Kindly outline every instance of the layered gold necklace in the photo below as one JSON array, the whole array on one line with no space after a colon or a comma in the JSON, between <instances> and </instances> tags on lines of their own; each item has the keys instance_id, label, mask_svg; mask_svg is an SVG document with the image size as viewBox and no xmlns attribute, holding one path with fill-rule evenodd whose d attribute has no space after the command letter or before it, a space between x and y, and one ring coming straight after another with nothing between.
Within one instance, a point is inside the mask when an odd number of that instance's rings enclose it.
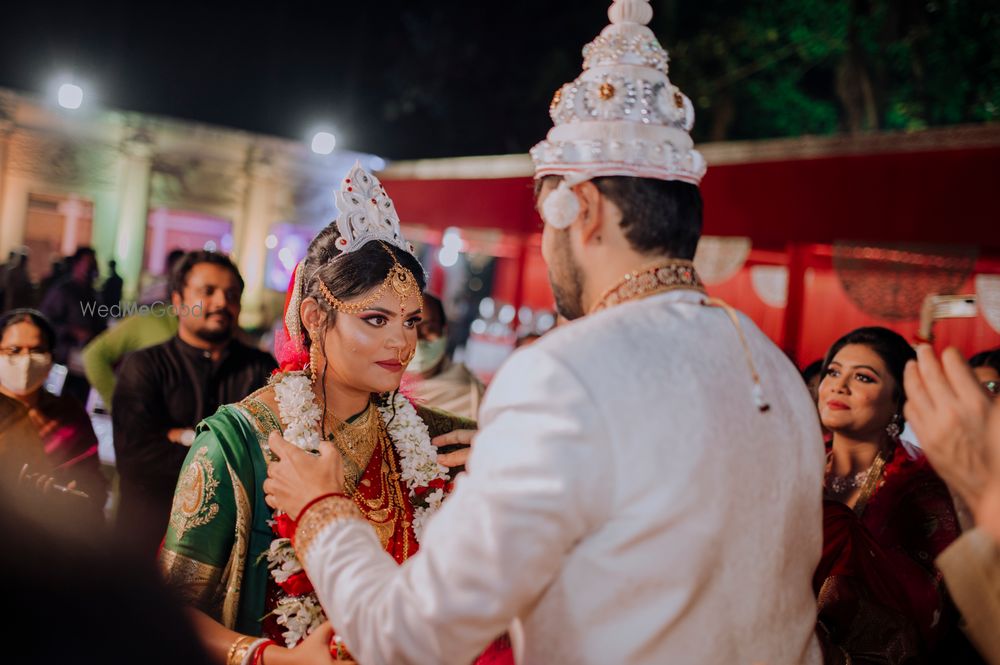
<instances>
[{"instance_id":1,"label":"layered gold necklace","mask_svg":"<svg viewBox=\"0 0 1000 665\"><path fill-rule=\"evenodd\" d=\"M326 438L333 441L344 461L345 493L353 499L366 519L371 524L384 548L394 534L397 522L402 519L405 528L405 505L406 497L401 489L400 474L394 453L392 441L377 406L371 402L367 409L351 422L341 422L328 415L326 427L332 433ZM362 480L376 450L381 453L381 462L376 482L377 486L372 489L370 480ZM359 483L365 483L365 493L374 498L367 498L357 491ZM404 541L403 559L409 556L408 543Z\"/></svg>"},{"instance_id":2,"label":"layered gold necklace","mask_svg":"<svg viewBox=\"0 0 1000 665\"><path fill-rule=\"evenodd\" d=\"M353 494L359 480L370 462L373 453L380 442L383 426L382 419L375 404L370 402L367 408L352 422L339 421L328 413L323 431L331 433L326 435L327 440L331 440L340 452L344 461L345 485L349 495Z\"/></svg>"}]
</instances>

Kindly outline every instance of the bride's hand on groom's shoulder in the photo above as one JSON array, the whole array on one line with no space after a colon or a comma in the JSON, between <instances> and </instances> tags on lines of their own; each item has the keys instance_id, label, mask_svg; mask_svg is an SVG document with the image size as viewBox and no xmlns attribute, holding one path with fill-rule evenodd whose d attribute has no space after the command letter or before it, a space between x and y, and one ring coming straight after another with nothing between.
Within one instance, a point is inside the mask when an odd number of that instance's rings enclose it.
<instances>
[{"instance_id":1,"label":"bride's hand on groom's shoulder","mask_svg":"<svg viewBox=\"0 0 1000 665\"><path fill-rule=\"evenodd\" d=\"M473 439L478 430L466 429L457 429L433 438L431 443L440 449L437 461L444 466L452 468L466 465L473 443Z\"/></svg>"}]
</instances>

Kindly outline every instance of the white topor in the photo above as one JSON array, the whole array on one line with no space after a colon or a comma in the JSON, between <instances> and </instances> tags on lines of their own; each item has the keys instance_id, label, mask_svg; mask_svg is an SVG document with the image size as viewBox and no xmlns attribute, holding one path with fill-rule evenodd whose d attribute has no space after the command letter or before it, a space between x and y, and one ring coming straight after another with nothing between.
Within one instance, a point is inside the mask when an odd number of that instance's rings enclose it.
<instances>
[{"instance_id":1,"label":"white topor","mask_svg":"<svg viewBox=\"0 0 1000 665\"><path fill-rule=\"evenodd\" d=\"M564 85L555 94L549 109L554 125L544 140L532 148L531 155L536 167L536 177L561 174L571 186L598 176L618 175L683 181L698 185L706 170L705 158L694 148L690 133L694 123L694 110L690 100L668 78L669 57L647 25L653 16L648 0L616 0L607 11L611 24L583 49L583 71L577 79Z\"/></svg>"}]
</instances>

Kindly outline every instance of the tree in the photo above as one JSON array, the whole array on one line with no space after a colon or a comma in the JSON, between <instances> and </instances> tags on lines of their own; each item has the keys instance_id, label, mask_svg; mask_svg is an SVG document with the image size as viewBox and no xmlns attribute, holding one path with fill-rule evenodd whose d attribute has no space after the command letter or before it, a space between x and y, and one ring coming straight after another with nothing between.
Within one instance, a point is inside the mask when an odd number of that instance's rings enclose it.
<instances>
[{"instance_id":1,"label":"tree","mask_svg":"<svg viewBox=\"0 0 1000 665\"><path fill-rule=\"evenodd\" d=\"M728 0L707 0L696 6L665 0L656 3L655 27L678 66L671 78L692 97L700 116L695 138L703 140L743 139L885 129L913 129L934 125L996 120L1000 115L1000 58L994 46L1000 39L1000 8L987 0L771 0L737 4Z\"/></svg>"}]
</instances>

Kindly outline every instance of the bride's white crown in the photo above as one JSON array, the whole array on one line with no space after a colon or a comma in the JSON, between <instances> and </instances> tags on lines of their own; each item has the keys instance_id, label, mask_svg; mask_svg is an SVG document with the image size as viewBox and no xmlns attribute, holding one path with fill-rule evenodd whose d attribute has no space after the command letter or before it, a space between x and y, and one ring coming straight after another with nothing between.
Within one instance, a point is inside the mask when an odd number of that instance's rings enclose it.
<instances>
[{"instance_id":1,"label":"bride's white crown","mask_svg":"<svg viewBox=\"0 0 1000 665\"><path fill-rule=\"evenodd\" d=\"M414 246L403 238L398 215L392 202L378 178L364 170L357 161L342 182L340 190L335 194L337 207L339 212L336 223L340 236L336 241L336 247L343 253L354 251L371 241L376 240L391 244L409 253L414 254Z\"/></svg>"}]
</instances>

